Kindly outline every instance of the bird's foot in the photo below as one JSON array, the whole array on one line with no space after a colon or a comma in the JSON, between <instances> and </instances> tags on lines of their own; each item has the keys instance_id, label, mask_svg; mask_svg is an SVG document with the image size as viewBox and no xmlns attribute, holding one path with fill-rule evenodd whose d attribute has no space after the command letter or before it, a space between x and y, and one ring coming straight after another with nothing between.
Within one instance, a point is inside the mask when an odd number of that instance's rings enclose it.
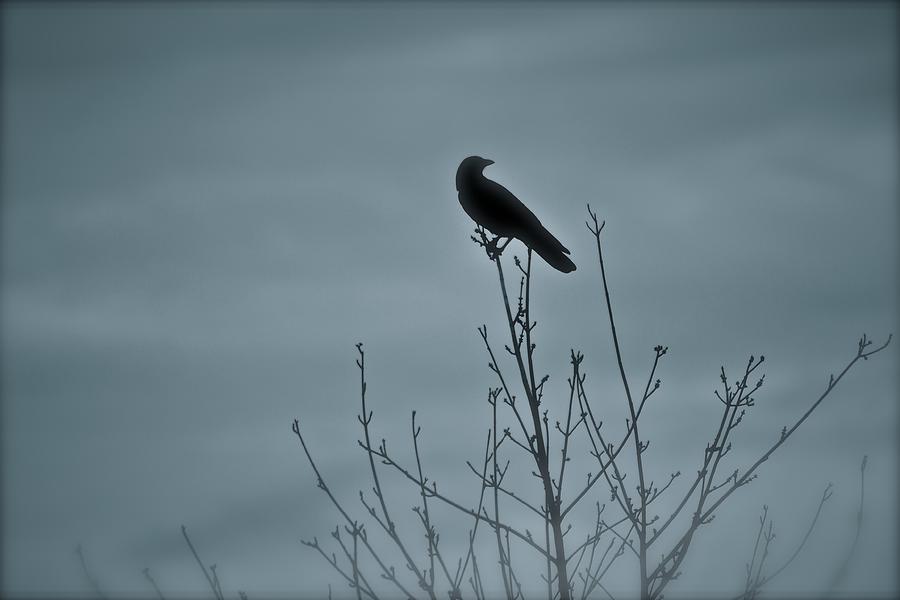
<instances>
[{"instance_id":1,"label":"bird's foot","mask_svg":"<svg viewBox=\"0 0 900 600\"><path fill-rule=\"evenodd\" d=\"M503 236L495 236L489 240L487 231L483 227L479 226L474 230L477 236L470 236L473 241L484 249L489 259L493 261L501 256L503 251L511 241L512 237L507 238L505 243L501 246L498 245Z\"/></svg>"},{"instance_id":2,"label":"bird's foot","mask_svg":"<svg viewBox=\"0 0 900 600\"><path fill-rule=\"evenodd\" d=\"M486 252L491 260L495 260L501 256L503 251L510 242L512 238L508 238L504 244L498 247L498 243L502 238L502 236L496 236L484 246Z\"/></svg>"}]
</instances>

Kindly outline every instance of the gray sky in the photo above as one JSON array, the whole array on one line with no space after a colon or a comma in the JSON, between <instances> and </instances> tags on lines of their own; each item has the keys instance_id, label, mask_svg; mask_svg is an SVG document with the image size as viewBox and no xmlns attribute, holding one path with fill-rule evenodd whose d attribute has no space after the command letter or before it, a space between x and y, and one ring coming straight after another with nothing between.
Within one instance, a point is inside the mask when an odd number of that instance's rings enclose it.
<instances>
[{"instance_id":1,"label":"gray sky","mask_svg":"<svg viewBox=\"0 0 900 600\"><path fill-rule=\"evenodd\" d=\"M589 389L612 425L623 419L592 238L583 226L587 201L606 219L605 252L627 367L635 383L645 376L655 343L668 345L662 389L646 415L656 476L695 470L719 412L713 391L719 365L740 369L749 354L766 354L767 388L736 438L735 468L753 458L820 393L829 375L851 359L862 331L879 340L898 329L896 13L891 4L588 4L242 4L3 4L3 175L2 179L3 593L86 592L73 548L80 542L105 589L149 593L140 570L149 566L164 589L174 594L206 587L179 534L186 523L206 562L217 562L228 594L320 593L347 589L298 538L327 537L339 517L318 490L289 427L298 415L335 490L361 518L356 491L370 488L357 440L358 383L353 343L365 341L376 432L408 459L409 411L418 409L427 470L469 504L479 491L463 461L477 460L490 413L483 397L493 380L475 327L485 322L499 347L503 323L494 268L468 238L473 225L457 203L453 180L458 161L472 153L497 161L485 172L517 194L570 249L578 270L567 277L538 264L534 282L540 369L550 374L547 405L564 408L569 348L585 351ZM860 457L869 454L866 524L849 591L897 594L897 348L859 366L700 539L673 594L732 591L739 587L761 504L768 503L779 533L776 558L790 555L829 480L837 489L809 551L771 587L774 591L818 593L852 537ZM400 521L413 523L414 489L387 477ZM625 562L609 583L613 590L631 590L635 566ZM447 545L469 525L447 515Z\"/></svg>"}]
</instances>

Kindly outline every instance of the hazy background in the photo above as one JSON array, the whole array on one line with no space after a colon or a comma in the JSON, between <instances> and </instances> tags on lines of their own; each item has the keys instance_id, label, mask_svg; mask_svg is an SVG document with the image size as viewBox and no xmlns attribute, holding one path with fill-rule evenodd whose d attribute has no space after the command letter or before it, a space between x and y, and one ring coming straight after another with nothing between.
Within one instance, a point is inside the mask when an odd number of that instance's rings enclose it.
<instances>
[{"instance_id":1,"label":"hazy background","mask_svg":"<svg viewBox=\"0 0 900 600\"><path fill-rule=\"evenodd\" d=\"M478 460L487 424L486 388L495 383L475 327L485 322L499 348L504 324L494 268L468 238L473 225L458 205L453 178L459 160L474 153L497 161L485 173L514 191L570 249L579 270L567 277L538 263L533 284L540 370L550 374L546 403L554 412L564 407L569 348L583 349L591 397L614 428L624 420L592 240L583 223L588 200L605 220L607 264L629 374L640 386L657 343L668 345L661 390L646 412L653 477L695 472L719 413L713 393L720 364L740 370L749 354L766 354L767 388L735 437L734 468L753 458L820 393L829 376L853 356L862 331L879 341L898 328L896 10L888 3L696 4L257 4L232 2L189 4L3 4L2 239L2 594L11 595L88 592L73 549L79 541L105 590L151 594L144 566L171 596L207 588L179 533L185 523L206 562L218 564L227 595L321 594L349 590L299 538L327 539L339 517L319 490L289 428L299 416L325 474L347 506L362 517L356 491L370 488L357 439L358 384L353 343L366 342L375 433L409 460L409 411L419 410L425 466L445 490L473 505L479 488L463 461ZM821 593L853 534L861 455L869 454L865 527L847 593L897 595L897 343L885 353L857 367L811 419L701 535L672 594L723 593L739 589L762 503L768 503L778 531L772 566L791 554L828 480L837 487L807 552L772 585L775 592ZM398 520L424 559L424 541L413 526L414 489L386 477ZM625 561L608 583L612 590L634 590L635 561ZM448 549L470 522L444 521Z\"/></svg>"}]
</instances>

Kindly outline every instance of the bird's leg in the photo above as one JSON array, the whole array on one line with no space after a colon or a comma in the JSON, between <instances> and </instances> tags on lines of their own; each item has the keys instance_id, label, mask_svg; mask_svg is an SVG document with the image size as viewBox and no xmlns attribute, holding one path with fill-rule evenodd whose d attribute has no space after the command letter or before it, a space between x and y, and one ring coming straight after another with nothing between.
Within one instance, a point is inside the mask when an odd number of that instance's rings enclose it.
<instances>
[{"instance_id":1,"label":"bird's leg","mask_svg":"<svg viewBox=\"0 0 900 600\"><path fill-rule=\"evenodd\" d=\"M513 238L509 237L503 245L499 248L497 250L498 255L502 253L506 246L510 243ZM499 235L498 238L499 240Z\"/></svg>"}]
</instances>

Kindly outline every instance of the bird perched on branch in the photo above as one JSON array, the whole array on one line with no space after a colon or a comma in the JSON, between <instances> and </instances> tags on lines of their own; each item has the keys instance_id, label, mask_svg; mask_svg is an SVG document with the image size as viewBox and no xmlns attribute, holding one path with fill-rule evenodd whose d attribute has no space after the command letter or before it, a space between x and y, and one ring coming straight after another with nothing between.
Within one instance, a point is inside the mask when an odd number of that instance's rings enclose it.
<instances>
[{"instance_id":1,"label":"bird perched on branch","mask_svg":"<svg viewBox=\"0 0 900 600\"><path fill-rule=\"evenodd\" d=\"M534 214L514 195L503 186L485 177L482 170L494 161L477 156L469 156L460 163L456 176L456 186L460 203L467 214L479 225L492 232L496 237L490 244L493 250L499 254L514 237L543 258L549 265L562 272L566 273L576 270L576 265L568 258L569 251L545 228ZM501 247L497 248L497 243L502 236L509 238Z\"/></svg>"}]
</instances>

